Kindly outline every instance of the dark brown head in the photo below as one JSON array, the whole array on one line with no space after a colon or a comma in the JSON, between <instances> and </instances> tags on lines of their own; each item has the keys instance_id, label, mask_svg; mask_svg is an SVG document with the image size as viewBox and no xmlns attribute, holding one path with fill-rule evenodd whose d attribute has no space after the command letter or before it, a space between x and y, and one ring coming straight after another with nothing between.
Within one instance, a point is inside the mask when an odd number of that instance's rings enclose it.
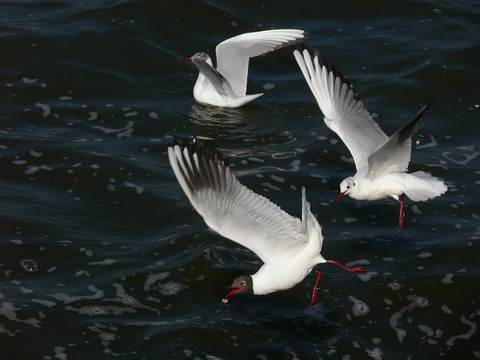
<instances>
[{"instance_id":1,"label":"dark brown head","mask_svg":"<svg viewBox=\"0 0 480 360\"><path fill-rule=\"evenodd\" d=\"M226 286L222 289L232 289L232 291L223 298L222 301L227 304L229 296L235 295L241 293L249 294L253 294L253 281L251 276L249 275L242 275L234 279L233 283L230 286Z\"/></svg>"}]
</instances>

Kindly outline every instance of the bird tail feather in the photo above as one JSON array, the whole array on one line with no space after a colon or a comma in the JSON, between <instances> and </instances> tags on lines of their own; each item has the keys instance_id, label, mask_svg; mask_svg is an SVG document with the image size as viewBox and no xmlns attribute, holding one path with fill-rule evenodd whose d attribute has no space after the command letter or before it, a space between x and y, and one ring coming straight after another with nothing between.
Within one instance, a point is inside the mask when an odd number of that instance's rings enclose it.
<instances>
[{"instance_id":1,"label":"bird tail feather","mask_svg":"<svg viewBox=\"0 0 480 360\"><path fill-rule=\"evenodd\" d=\"M418 171L411 174L417 180L413 183L409 183L413 186L408 186L405 193L411 200L416 201L424 201L441 195L445 193L448 189L445 183L441 180L423 171Z\"/></svg>"}]
</instances>

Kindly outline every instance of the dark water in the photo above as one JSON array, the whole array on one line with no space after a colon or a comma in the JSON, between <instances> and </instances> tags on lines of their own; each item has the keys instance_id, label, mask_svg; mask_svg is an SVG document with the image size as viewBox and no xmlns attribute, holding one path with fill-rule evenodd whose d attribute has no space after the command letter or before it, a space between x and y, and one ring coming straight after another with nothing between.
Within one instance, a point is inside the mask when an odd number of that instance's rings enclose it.
<instances>
[{"instance_id":1,"label":"dark water","mask_svg":"<svg viewBox=\"0 0 480 360\"><path fill-rule=\"evenodd\" d=\"M480 4L476 1L323 2L311 1L155 1L2 1L0 5L0 175L0 359L160 359L164 358L207 359L255 358L262 359L480 359L479 319L480 315L480 159L479 137L480 109ZM191 94L197 71L181 59L198 51L214 52L215 45L224 39L248 31L287 27L303 28L309 32L308 47L319 47L350 79L386 133L394 132L428 100L433 103L414 141L411 170L425 169L446 180L450 189L444 196L427 202L407 203L404 231L396 232L397 204L389 200L366 204L348 199L335 202L339 182L354 171L346 148L326 126L289 49L252 60L249 87L251 94L265 90L265 95L245 108L229 110L196 105ZM221 303L221 288L240 273L254 273L262 263L251 253L211 232L191 207L174 178L165 153L169 141L195 135L204 137L209 145L219 149L245 185L273 200L293 215L300 216L300 189L303 185L325 232L323 256L343 262L363 262L370 271L361 277L324 264L319 301L314 308L307 308L315 276L311 275L293 289L263 297L234 297L228 305Z\"/></svg>"}]
</instances>

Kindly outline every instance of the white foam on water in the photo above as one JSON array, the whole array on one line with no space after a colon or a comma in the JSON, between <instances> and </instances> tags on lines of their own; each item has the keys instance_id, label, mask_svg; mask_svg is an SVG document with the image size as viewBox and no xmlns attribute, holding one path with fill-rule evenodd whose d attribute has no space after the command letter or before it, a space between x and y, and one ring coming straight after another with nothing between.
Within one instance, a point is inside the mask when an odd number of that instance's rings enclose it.
<instances>
[{"instance_id":1,"label":"white foam on water","mask_svg":"<svg viewBox=\"0 0 480 360\"><path fill-rule=\"evenodd\" d=\"M435 334L434 333L433 329L425 325L421 324L419 324L418 327L420 331L424 332L427 336L431 337Z\"/></svg>"},{"instance_id":2,"label":"white foam on water","mask_svg":"<svg viewBox=\"0 0 480 360\"><path fill-rule=\"evenodd\" d=\"M425 252L421 252L416 256L419 258L427 258L432 256L432 253L430 252L423 251Z\"/></svg>"},{"instance_id":3,"label":"white foam on water","mask_svg":"<svg viewBox=\"0 0 480 360\"><path fill-rule=\"evenodd\" d=\"M51 308L55 306L57 304L53 301L40 299L34 298L30 300L31 302L40 304L46 307Z\"/></svg>"},{"instance_id":4,"label":"white foam on water","mask_svg":"<svg viewBox=\"0 0 480 360\"><path fill-rule=\"evenodd\" d=\"M39 104L38 102L34 105L42 109L43 112L42 117L47 117L51 114L51 110L50 106L46 104L40 103Z\"/></svg>"},{"instance_id":5,"label":"white foam on water","mask_svg":"<svg viewBox=\"0 0 480 360\"><path fill-rule=\"evenodd\" d=\"M23 294L30 294L34 292L32 291L34 290L30 289L20 286L19 289Z\"/></svg>"},{"instance_id":6,"label":"white foam on water","mask_svg":"<svg viewBox=\"0 0 480 360\"><path fill-rule=\"evenodd\" d=\"M112 129L100 126L93 126L93 129L97 129L108 135L109 134L120 133L133 129L134 123L133 121L129 121L125 127L115 129Z\"/></svg>"},{"instance_id":7,"label":"white foam on water","mask_svg":"<svg viewBox=\"0 0 480 360\"><path fill-rule=\"evenodd\" d=\"M410 206L411 209L413 213L418 214L423 214L420 210L418 206L419 205L414 204Z\"/></svg>"},{"instance_id":8,"label":"white foam on water","mask_svg":"<svg viewBox=\"0 0 480 360\"><path fill-rule=\"evenodd\" d=\"M370 261L367 259L360 259L352 261L351 261L345 264L345 266L349 267L353 267L357 265L370 265ZM348 234L350 233L345 233Z\"/></svg>"},{"instance_id":9,"label":"white foam on water","mask_svg":"<svg viewBox=\"0 0 480 360\"><path fill-rule=\"evenodd\" d=\"M264 160L260 158L254 157L249 157L248 160L251 161L260 163L264 163Z\"/></svg>"},{"instance_id":10,"label":"white foam on water","mask_svg":"<svg viewBox=\"0 0 480 360\"><path fill-rule=\"evenodd\" d=\"M89 112L88 115L89 113L89 118L87 118L87 121L93 121L98 119L98 112Z\"/></svg>"},{"instance_id":11,"label":"white foam on water","mask_svg":"<svg viewBox=\"0 0 480 360\"><path fill-rule=\"evenodd\" d=\"M452 278L453 280L453 274L451 273L447 273L443 279L441 279L441 282L444 284L453 284Z\"/></svg>"},{"instance_id":12,"label":"white foam on water","mask_svg":"<svg viewBox=\"0 0 480 360\"><path fill-rule=\"evenodd\" d=\"M163 295L170 296L174 296L176 295L181 291L188 287L187 286L179 283L178 282L170 281L170 282L163 284L158 285L157 287L159 292Z\"/></svg>"},{"instance_id":13,"label":"white foam on water","mask_svg":"<svg viewBox=\"0 0 480 360\"><path fill-rule=\"evenodd\" d=\"M466 165L473 160L477 158L480 154L480 152L475 152L459 154L455 154L455 156L459 156L462 158L463 156L463 159L454 159L451 155L450 157L451 152L449 150L448 152L444 152L443 151L442 156L448 160L458 165L462 165L464 166ZM470 149L471 152L474 149ZM466 149L462 149L460 150L464 150Z\"/></svg>"},{"instance_id":14,"label":"white foam on water","mask_svg":"<svg viewBox=\"0 0 480 360\"><path fill-rule=\"evenodd\" d=\"M144 290L147 291L151 290L152 287L156 282L161 281L167 278L170 274L169 272L161 272L163 273L151 274L148 275L144 285Z\"/></svg>"},{"instance_id":15,"label":"white foam on water","mask_svg":"<svg viewBox=\"0 0 480 360\"><path fill-rule=\"evenodd\" d=\"M463 315L460 317L460 321L468 326L470 326L470 330L463 334L453 336L446 341L446 345L450 347L454 345L455 341L459 339L468 340L474 335L475 335L477 328L477 324L469 320Z\"/></svg>"},{"instance_id":16,"label":"white foam on water","mask_svg":"<svg viewBox=\"0 0 480 360\"><path fill-rule=\"evenodd\" d=\"M93 326L88 326L87 328L97 334L101 341L102 346L104 346L104 353L115 356L119 356L113 353L109 347L111 343L119 338L114 332L118 330L117 327L109 327L99 323L97 323Z\"/></svg>"},{"instance_id":17,"label":"white foam on water","mask_svg":"<svg viewBox=\"0 0 480 360\"><path fill-rule=\"evenodd\" d=\"M261 183L261 185L268 189L276 191L281 191L281 188L278 187L271 184L272 183L264 182L266 183Z\"/></svg>"},{"instance_id":18,"label":"white foam on water","mask_svg":"<svg viewBox=\"0 0 480 360\"><path fill-rule=\"evenodd\" d=\"M454 312L446 305L442 305L441 308L442 311L449 315L450 315Z\"/></svg>"},{"instance_id":19,"label":"white foam on water","mask_svg":"<svg viewBox=\"0 0 480 360\"><path fill-rule=\"evenodd\" d=\"M104 260L95 262L91 262L87 264L90 265L95 265L108 266L113 264L117 262L116 260L112 259L106 259Z\"/></svg>"},{"instance_id":20,"label":"white foam on water","mask_svg":"<svg viewBox=\"0 0 480 360\"><path fill-rule=\"evenodd\" d=\"M22 320L18 318L16 311L22 309L20 308L16 308L14 304L10 302L2 302L0 306L0 315L2 315L6 318L11 321L22 323L33 326L33 327L40 328L40 325L41 321L37 319L33 318L30 318L26 320Z\"/></svg>"},{"instance_id":21,"label":"white foam on water","mask_svg":"<svg viewBox=\"0 0 480 360\"><path fill-rule=\"evenodd\" d=\"M364 302L358 299L351 295L347 298L353 303L352 308L352 312L355 317L361 316L365 316L370 310L369 306Z\"/></svg>"},{"instance_id":22,"label":"white foam on water","mask_svg":"<svg viewBox=\"0 0 480 360\"><path fill-rule=\"evenodd\" d=\"M105 301L108 300L120 302L123 304L131 306L135 308L144 309L149 310L154 312L158 315L160 315L160 311L155 308L150 307L143 304L135 298L127 293L124 288L123 285L117 283L113 283L113 287L114 286L116 290L116 294L117 298L115 299L105 299Z\"/></svg>"},{"instance_id":23,"label":"white foam on water","mask_svg":"<svg viewBox=\"0 0 480 360\"><path fill-rule=\"evenodd\" d=\"M130 182L124 182L125 186L135 189L137 194L142 194L144 192L145 188L142 187L134 184Z\"/></svg>"},{"instance_id":24,"label":"white foam on water","mask_svg":"<svg viewBox=\"0 0 480 360\"><path fill-rule=\"evenodd\" d=\"M5 328L4 324L0 324L0 334L7 334L8 336L13 337L15 336L15 333L10 331Z\"/></svg>"},{"instance_id":25,"label":"white foam on water","mask_svg":"<svg viewBox=\"0 0 480 360\"><path fill-rule=\"evenodd\" d=\"M121 315L127 313L134 313L138 312L133 308L129 307L122 307L110 305L111 306L101 306L97 305L85 306L77 308L70 305L66 305L64 310L75 312L82 315L93 316L116 315L116 316Z\"/></svg>"},{"instance_id":26,"label":"white foam on water","mask_svg":"<svg viewBox=\"0 0 480 360\"><path fill-rule=\"evenodd\" d=\"M358 278L362 281L365 282L367 282L378 275L378 272L374 271L366 271L368 272L361 273L357 273Z\"/></svg>"},{"instance_id":27,"label":"white foam on water","mask_svg":"<svg viewBox=\"0 0 480 360\"><path fill-rule=\"evenodd\" d=\"M327 183L330 177L328 176L321 175L321 174L312 173L308 175L314 178L319 178L321 179L321 183L325 184L326 183Z\"/></svg>"},{"instance_id":28,"label":"white foam on water","mask_svg":"<svg viewBox=\"0 0 480 360\"><path fill-rule=\"evenodd\" d=\"M397 340L401 343L403 343L404 339L407 334L406 330L402 329L397 325L399 325L399 321L403 316L404 314L413 310L418 307L422 308L428 306L429 304L428 300L425 298L414 294L406 297L411 303L401 309L397 312L391 315L389 322L390 325L395 332L397 337Z\"/></svg>"},{"instance_id":29,"label":"white foam on water","mask_svg":"<svg viewBox=\"0 0 480 360\"><path fill-rule=\"evenodd\" d=\"M425 144L416 146L416 149L419 149L430 148L438 146L438 143L432 135L429 135L430 139L430 142Z\"/></svg>"},{"instance_id":30,"label":"white foam on water","mask_svg":"<svg viewBox=\"0 0 480 360\"><path fill-rule=\"evenodd\" d=\"M43 153L35 151L36 150L30 150L29 153L32 157L34 157L38 158L44 155L43 154Z\"/></svg>"},{"instance_id":31,"label":"white foam on water","mask_svg":"<svg viewBox=\"0 0 480 360\"><path fill-rule=\"evenodd\" d=\"M379 348L375 347L371 350L367 349L365 350L368 356L376 360L381 360L383 355L383 353Z\"/></svg>"},{"instance_id":32,"label":"white foam on water","mask_svg":"<svg viewBox=\"0 0 480 360\"><path fill-rule=\"evenodd\" d=\"M75 273L75 277L83 276L90 277L90 275L88 271L80 270Z\"/></svg>"},{"instance_id":33,"label":"white foam on water","mask_svg":"<svg viewBox=\"0 0 480 360\"><path fill-rule=\"evenodd\" d=\"M153 119L158 120L159 118L158 114L155 112L149 112L148 116Z\"/></svg>"},{"instance_id":34,"label":"white foam on water","mask_svg":"<svg viewBox=\"0 0 480 360\"><path fill-rule=\"evenodd\" d=\"M25 174L30 175L34 174L40 170L40 167L36 166L28 166L26 170L24 172Z\"/></svg>"},{"instance_id":35,"label":"white foam on water","mask_svg":"<svg viewBox=\"0 0 480 360\"><path fill-rule=\"evenodd\" d=\"M286 182L285 178L278 176L274 175L270 175L271 179L279 183L284 183Z\"/></svg>"},{"instance_id":36,"label":"white foam on water","mask_svg":"<svg viewBox=\"0 0 480 360\"><path fill-rule=\"evenodd\" d=\"M22 80L23 83L28 84L32 84L38 81L38 79L36 78L32 79L25 77L23 77Z\"/></svg>"},{"instance_id":37,"label":"white foam on water","mask_svg":"<svg viewBox=\"0 0 480 360\"><path fill-rule=\"evenodd\" d=\"M292 167L292 171L295 171L296 172L300 170L300 166L301 160L297 160L299 159L292 161L292 163L290 164Z\"/></svg>"},{"instance_id":38,"label":"white foam on water","mask_svg":"<svg viewBox=\"0 0 480 360\"><path fill-rule=\"evenodd\" d=\"M82 300L87 300L102 299L104 296L104 291L102 290L97 289L94 285L89 285L88 290L94 294L90 295L81 296L77 295L69 295L65 293L60 293L48 294L46 295L64 303L65 304L67 304ZM56 285L60 285L62 284L58 284Z\"/></svg>"},{"instance_id":39,"label":"white foam on water","mask_svg":"<svg viewBox=\"0 0 480 360\"><path fill-rule=\"evenodd\" d=\"M67 349L64 347L60 346L56 346L55 348L54 346L55 357L53 358L61 360L67 360L67 354L66 354L63 352Z\"/></svg>"}]
</instances>

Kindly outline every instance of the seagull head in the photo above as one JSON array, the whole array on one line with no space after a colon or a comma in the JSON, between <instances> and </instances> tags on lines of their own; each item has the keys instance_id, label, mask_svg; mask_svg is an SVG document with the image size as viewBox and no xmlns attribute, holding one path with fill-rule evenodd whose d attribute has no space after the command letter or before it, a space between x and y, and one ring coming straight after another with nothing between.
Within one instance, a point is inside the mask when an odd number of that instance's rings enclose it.
<instances>
[{"instance_id":1,"label":"seagull head","mask_svg":"<svg viewBox=\"0 0 480 360\"><path fill-rule=\"evenodd\" d=\"M210 65L212 65L212 61L209 55L205 52L198 52L193 55L194 56L188 57L187 57L183 60L187 61L191 61L197 65L200 63L204 63L205 62L209 64Z\"/></svg>"},{"instance_id":2,"label":"seagull head","mask_svg":"<svg viewBox=\"0 0 480 360\"><path fill-rule=\"evenodd\" d=\"M338 201L345 195L347 195L351 193L355 190L355 179L352 177L348 177L343 180L340 185L340 193L338 194L337 201Z\"/></svg>"},{"instance_id":3,"label":"seagull head","mask_svg":"<svg viewBox=\"0 0 480 360\"><path fill-rule=\"evenodd\" d=\"M230 296L235 295L241 293L249 294L253 294L253 281L251 276L249 275L242 275L234 279L233 283L229 286L226 286L222 289L232 289L230 293L225 296L222 300L225 303L227 303Z\"/></svg>"}]
</instances>

